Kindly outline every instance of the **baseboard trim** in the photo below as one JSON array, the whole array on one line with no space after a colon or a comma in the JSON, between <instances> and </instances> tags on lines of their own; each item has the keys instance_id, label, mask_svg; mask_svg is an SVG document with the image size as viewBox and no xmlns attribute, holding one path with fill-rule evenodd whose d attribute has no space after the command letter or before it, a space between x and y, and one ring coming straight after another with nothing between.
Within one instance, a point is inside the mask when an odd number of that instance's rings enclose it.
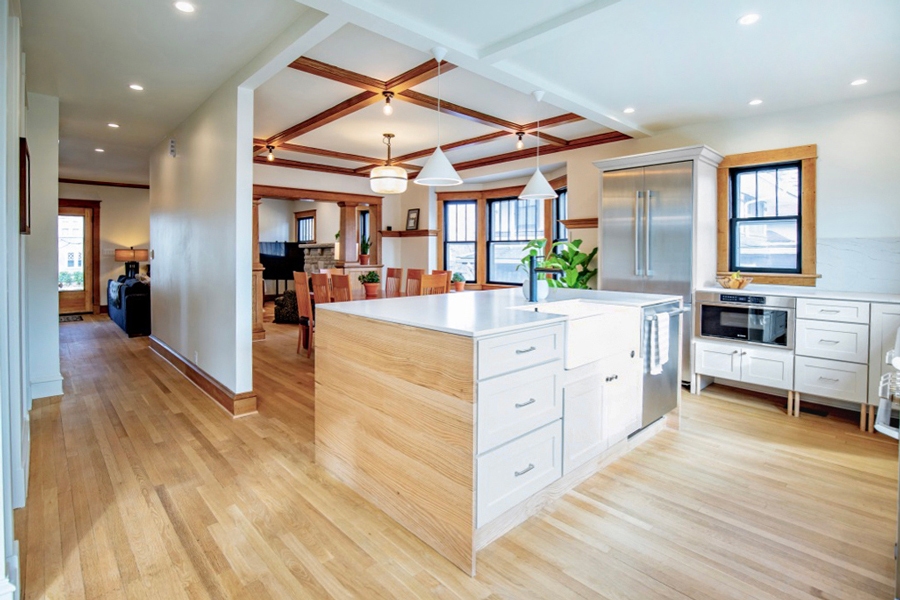
<instances>
[{"instance_id":1,"label":"baseboard trim","mask_svg":"<svg viewBox=\"0 0 900 600\"><path fill-rule=\"evenodd\" d=\"M150 342L150 348L193 383L234 417L243 417L257 412L257 398L255 392L246 392L235 394L215 379L182 356L152 334L149 338Z\"/></svg>"},{"instance_id":2,"label":"baseboard trim","mask_svg":"<svg viewBox=\"0 0 900 600\"><path fill-rule=\"evenodd\" d=\"M49 397L63 395L63 380L62 375L41 381L31 381L31 396L32 400Z\"/></svg>"}]
</instances>

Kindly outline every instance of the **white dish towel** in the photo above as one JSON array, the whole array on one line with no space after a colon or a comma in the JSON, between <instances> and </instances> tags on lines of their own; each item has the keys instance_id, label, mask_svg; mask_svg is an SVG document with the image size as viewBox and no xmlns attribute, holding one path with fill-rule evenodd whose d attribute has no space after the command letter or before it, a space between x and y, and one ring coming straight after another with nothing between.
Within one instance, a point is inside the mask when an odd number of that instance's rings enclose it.
<instances>
[{"instance_id":1,"label":"white dish towel","mask_svg":"<svg viewBox=\"0 0 900 600\"><path fill-rule=\"evenodd\" d=\"M669 321L670 317L668 313L659 313L650 322L649 340L650 350L650 367L649 371L651 375L657 375L662 373L664 365L668 363L669 359Z\"/></svg>"}]
</instances>

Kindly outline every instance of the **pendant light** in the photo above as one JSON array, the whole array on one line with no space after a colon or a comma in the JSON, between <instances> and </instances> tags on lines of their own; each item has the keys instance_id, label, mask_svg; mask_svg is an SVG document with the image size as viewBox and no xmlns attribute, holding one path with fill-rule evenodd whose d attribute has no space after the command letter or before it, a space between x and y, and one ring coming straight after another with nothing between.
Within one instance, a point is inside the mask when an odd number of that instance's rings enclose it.
<instances>
[{"instance_id":1,"label":"pendant light","mask_svg":"<svg viewBox=\"0 0 900 600\"><path fill-rule=\"evenodd\" d=\"M378 194L386 195L395 194L400 194L406 191L408 176L406 170L400 167L391 165L391 139L396 136L390 132L383 134L383 141L387 146L387 159L385 165L373 168L370 174L370 186L372 191Z\"/></svg>"},{"instance_id":2,"label":"pendant light","mask_svg":"<svg viewBox=\"0 0 900 600\"><path fill-rule=\"evenodd\" d=\"M415 183L420 185L431 186L449 186L462 184L462 180L441 149L441 131L440 127L441 115L440 75L441 63L447 52L446 48L440 47L434 47L432 52L438 64L438 87L437 108L438 130L438 142L434 152L416 178Z\"/></svg>"},{"instance_id":3,"label":"pendant light","mask_svg":"<svg viewBox=\"0 0 900 600\"><path fill-rule=\"evenodd\" d=\"M540 170L540 119L538 118L537 122L536 135L538 139L536 150L536 170L527 184L520 194L518 199L529 200L540 200L557 198L558 194L554 190ZM538 90L532 93L539 104L542 99L545 92Z\"/></svg>"}]
</instances>

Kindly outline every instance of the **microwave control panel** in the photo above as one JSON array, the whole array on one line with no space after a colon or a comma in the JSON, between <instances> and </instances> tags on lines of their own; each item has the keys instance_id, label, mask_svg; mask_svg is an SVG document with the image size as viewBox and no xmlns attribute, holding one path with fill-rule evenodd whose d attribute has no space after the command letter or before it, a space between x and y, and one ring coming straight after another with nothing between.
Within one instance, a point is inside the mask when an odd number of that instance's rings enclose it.
<instances>
[{"instance_id":1,"label":"microwave control panel","mask_svg":"<svg viewBox=\"0 0 900 600\"><path fill-rule=\"evenodd\" d=\"M720 294L720 302L747 304L753 304L762 305L766 304L766 296L760 296L738 295L728 294Z\"/></svg>"}]
</instances>

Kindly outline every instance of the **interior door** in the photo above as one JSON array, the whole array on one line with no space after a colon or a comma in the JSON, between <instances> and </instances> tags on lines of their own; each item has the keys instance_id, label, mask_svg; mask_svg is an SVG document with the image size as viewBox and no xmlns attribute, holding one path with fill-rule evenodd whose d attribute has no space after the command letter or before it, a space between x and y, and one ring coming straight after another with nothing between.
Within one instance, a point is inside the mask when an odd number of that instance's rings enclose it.
<instances>
[{"instance_id":1,"label":"interior door","mask_svg":"<svg viewBox=\"0 0 900 600\"><path fill-rule=\"evenodd\" d=\"M643 219L644 168L604 172L602 180L601 219L601 253L600 288L606 290L644 292L642 235Z\"/></svg>"},{"instance_id":2,"label":"interior door","mask_svg":"<svg viewBox=\"0 0 900 600\"><path fill-rule=\"evenodd\" d=\"M89 208L70 208L64 207L59 209L58 224L58 264L59 314L69 314L88 313L93 311L93 248L92 221L93 211Z\"/></svg>"}]
</instances>

